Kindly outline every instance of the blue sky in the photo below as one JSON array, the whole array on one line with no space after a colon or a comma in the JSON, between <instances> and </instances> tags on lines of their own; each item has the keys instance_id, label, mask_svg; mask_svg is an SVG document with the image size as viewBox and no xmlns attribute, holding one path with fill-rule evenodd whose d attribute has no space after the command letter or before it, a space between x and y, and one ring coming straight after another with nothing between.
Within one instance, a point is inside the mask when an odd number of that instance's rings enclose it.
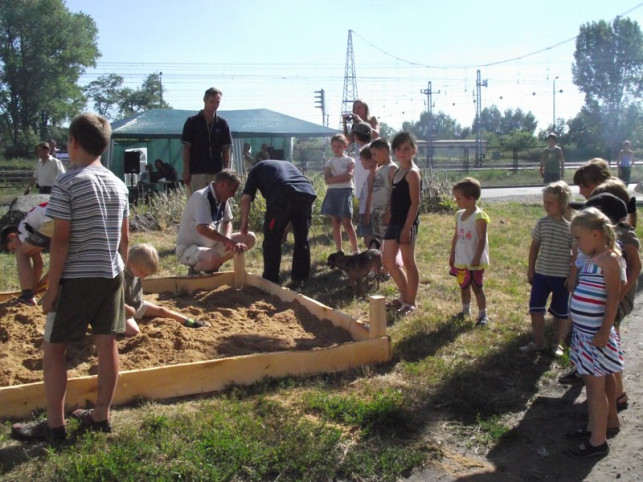
<instances>
[{"instance_id":1,"label":"blue sky","mask_svg":"<svg viewBox=\"0 0 643 482\"><path fill-rule=\"evenodd\" d=\"M80 82L87 83L111 72L124 76L126 86L136 88L150 72L163 72L164 99L177 109L201 109L203 91L212 85L224 91L221 110L266 108L321 124L321 110L315 108L315 90L325 89L329 127L337 127L342 106L348 30L354 31L352 38L358 95L368 103L374 116L398 129L404 120L416 121L426 108L426 95L419 93L432 81L434 112L442 111L469 126L475 115L476 70L489 85L482 88L482 108L495 104L502 111L509 108L533 112L543 130L553 121L553 82L556 78L556 118L571 118L579 111L584 99L572 82L571 68L576 37L582 24L602 20L610 21L623 14L643 25L643 3L638 0L554 0L526 1L490 0L481 3L468 0L324 1L293 0L182 0L66 0L70 11L88 13L95 21L99 31L98 45L102 54L95 69L89 69Z\"/></svg>"}]
</instances>

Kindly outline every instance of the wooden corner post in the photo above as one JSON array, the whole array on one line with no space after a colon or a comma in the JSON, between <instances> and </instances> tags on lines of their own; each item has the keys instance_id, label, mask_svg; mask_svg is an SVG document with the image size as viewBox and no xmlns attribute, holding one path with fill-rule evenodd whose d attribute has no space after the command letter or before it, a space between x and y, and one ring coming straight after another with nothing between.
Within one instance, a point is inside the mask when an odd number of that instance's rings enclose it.
<instances>
[{"instance_id":1,"label":"wooden corner post","mask_svg":"<svg viewBox=\"0 0 643 482\"><path fill-rule=\"evenodd\" d=\"M235 253L233 263L234 261L234 289L241 289L245 284L245 276L246 274L244 253Z\"/></svg>"},{"instance_id":2,"label":"wooden corner post","mask_svg":"<svg viewBox=\"0 0 643 482\"><path fill-rule=\"evenodd\" d=\"M377 338L386 336L386 304L385 297L380 295L369 296L369 326L370 324L369 335L370 338Z\"/></svg>"}]
</instances>

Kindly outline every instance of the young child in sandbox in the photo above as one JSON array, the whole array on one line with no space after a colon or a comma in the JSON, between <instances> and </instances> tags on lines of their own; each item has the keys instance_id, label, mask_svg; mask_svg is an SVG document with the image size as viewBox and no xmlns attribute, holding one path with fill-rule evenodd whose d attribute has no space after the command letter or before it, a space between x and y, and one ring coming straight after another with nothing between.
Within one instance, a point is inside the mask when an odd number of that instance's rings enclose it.
<instances>
[{"instance_id":1,"label":"young child in sandbox","mask_svg":"<svg viewBox=\"0 0 643 482\"><path fill-rule=\"evenodd\" d=\"M123 284L125 300L125 309L127 318L125 336L134 336L140 334L140 329L136 320L146 317L155 318L153 317L169 318L177 321L186 327L195 328L210 326L209 323L189 318L181 314L150 302L143 300L142 279L153 274L158 270L159 262L159 256L157 250L150 244L144 243L133 246L129 249Z\"/></svg>"}]
</instances>

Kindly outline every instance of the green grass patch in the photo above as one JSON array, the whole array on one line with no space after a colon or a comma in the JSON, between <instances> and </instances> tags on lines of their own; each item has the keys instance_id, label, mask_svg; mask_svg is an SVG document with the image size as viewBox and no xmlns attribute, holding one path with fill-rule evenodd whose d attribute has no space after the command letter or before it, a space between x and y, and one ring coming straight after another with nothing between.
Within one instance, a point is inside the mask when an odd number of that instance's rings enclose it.
<instances>
[{"instance_id":1,"label":"green grass patch","mask_svg":"<svg viewBox=\"0 0 643 482\"><path fill-rule=\"evenodd\" d=\"M419 310L410 317L391 321L388 331L392 344L393 362L378 367L364 367L342 373L262 381L249 387L237 387L196 400L183 400L159 404L147 403L113 410L115 433L75 435L73 424L69 441L58 449L39 450L9 440L10 423L0 425L0 442L11 457L0 460L0 480L125 480L396 480L409 475L413 468L445 455L427 443L427 433L437 429L459 437L461 443L491 448L507 436L515 413L523 409L538 390L540 380L564 369L569 361L545 356L539 361L517 355L517 348L530 339L526 269L531 229L544 212L540 205L527 206L514 203L486 203L482 204L490 216L491 266L484 276L490 323L485 329L473 328L477 309L472 303L473 319L455 320L454 315L461 310L459 289L448 271L448 257L454 226L453 212L422 214L416 254L421 279L418 297ZM303 294L362 319L368 315L368 301L353 296L344 275L326 268L325 260L334 249L328 221L317 212L311 229L313 270ZM131 243L152 242L161 254L160 276L185 272L174 256L176 229L172 223L162 232L132 232ZM14 257L4 252L0 256L1 289L17 286ZM261 238L257 248L246 254L246 268L252 273L262 273ZM292 237L284 244L283 269L289 271L292 255ZM379 293L391 297L397 294L393 282L382 283ZM261 233L262 214L255 202L253 228ZM432 424L435 413L442 417L438 429Z\"/></svg>"}]
</instances>

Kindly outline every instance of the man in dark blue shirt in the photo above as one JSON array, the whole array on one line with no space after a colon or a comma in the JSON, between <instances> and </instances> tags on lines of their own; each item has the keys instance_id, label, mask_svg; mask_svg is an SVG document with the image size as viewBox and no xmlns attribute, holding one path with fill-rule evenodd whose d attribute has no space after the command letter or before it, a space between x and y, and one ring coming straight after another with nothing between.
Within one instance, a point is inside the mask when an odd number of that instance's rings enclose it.
<instances>
[{"instance_id":1,"label":"man in dark blue shirt","mask_svg":"<svg viewBox=\"0 0 643 482\"><path fill-rule=\"evenodd\" d=\"M182 177L185 184L190 187L192 192L203 188L213 181L216 174L222 170L230 167L230 151L232 144L232 139L230 129L226 120L216 114L221 101L222 92L215 88L210 88L205 91L204 99L204 108L197 114L188 118L185 122L181 140L183 144L183 172Z\"/></svg>"},{"instance_id":2,"label":"man in dark blue shirt","mask_svg":"<svg viewBox=\"0 0 643 482\"><path fill-rule=\"evenodd\" d=\"M242 234L248 233L248 217L251 204L258 189L266 200L266 208L263 231L264 235L263 248L264 267L263 278L278 284L281 258L281 247L282 237L287 225L292 222L294 246L291 277L293 289L301 290L310 273L310 250L308 237L312 216L312 207L316 194L310 181L290 162L278 160L261 160L249 172L241 199L241 223L240 230Z\"/></svg>"}]
</instances>

